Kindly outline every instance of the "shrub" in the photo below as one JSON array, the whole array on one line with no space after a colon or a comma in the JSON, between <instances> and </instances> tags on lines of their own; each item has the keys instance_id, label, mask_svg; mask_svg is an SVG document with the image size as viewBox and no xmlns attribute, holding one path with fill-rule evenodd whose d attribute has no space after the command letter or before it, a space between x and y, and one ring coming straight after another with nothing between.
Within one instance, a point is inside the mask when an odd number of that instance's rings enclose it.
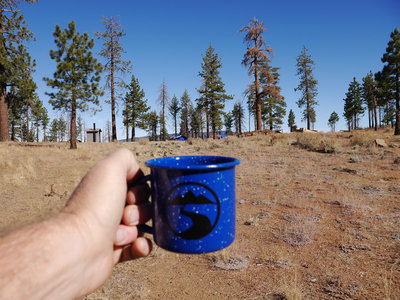
<instances>
[{"instance_id":1,"label":"shrub","mask_svg":"<svg viewBox=\"0 0 400 300\"><path fill-rule=\"evenodd\" d=\"M356 146L365 147L369 147L373 146L375 141L375 137L372 133L367 131L362 131L364 132L356 132L351 136L351 140L350 141L351 145Z\"/></svg>"},{"instance_id":2,"label":"shrub","mask_svg":"<svg viewBox=\"0 0 400 300\"><path fill-rule=\"evenodd\" d=\"M313 151L328 153L341 152L341 146L337 140L333 138L330 138L318 133L303 133L297 135L297 140L296 144L303 148L308 150Z\"/></svg>"},{"instance_id":3,"label":"shrub","mask_svg":"<svg viewBox=\"0 0 400 300\"><path fill-rule=\"evenodd\" d=\"M147 145L149 143L149 139L147 138L140 138L138 141L139 144L142 145Z\"/></svg>"}]
</instances>

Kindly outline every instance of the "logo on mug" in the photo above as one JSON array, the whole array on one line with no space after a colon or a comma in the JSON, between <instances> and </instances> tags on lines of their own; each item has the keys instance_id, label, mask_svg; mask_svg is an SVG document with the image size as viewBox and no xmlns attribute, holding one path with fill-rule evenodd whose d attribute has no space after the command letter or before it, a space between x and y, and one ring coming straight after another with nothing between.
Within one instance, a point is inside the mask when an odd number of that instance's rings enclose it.
<instances>
[{"instance_id":1,"label":"logo on mug","mask_svg":"<svg viewBox=\"0 0 400 300\"><path fill-rule=\"evenodd\" d=\"M193 182L188 182L186 183L179 184L170 189L165 198L164 215L168 225L175 235L187 240L194 240L202 238L212 232L218 222L220 214L220 203L216 193L204 184Z\"/></svg>"}]
</instances>

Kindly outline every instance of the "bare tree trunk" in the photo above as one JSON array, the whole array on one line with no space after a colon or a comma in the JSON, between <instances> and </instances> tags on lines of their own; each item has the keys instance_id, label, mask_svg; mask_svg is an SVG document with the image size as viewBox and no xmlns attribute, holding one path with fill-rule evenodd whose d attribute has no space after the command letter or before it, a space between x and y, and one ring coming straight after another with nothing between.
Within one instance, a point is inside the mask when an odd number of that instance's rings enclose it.
<instances>
[{"instance_id":1,"label":"bare tree trunk","mask_svg":"<svg viewBox=\"0 0 400 300\"><path fill-rule=\"evenodd\" d=\"M73 98L72 103L71 117L70 130L70 134L71 132L70 139L70 149L77 149L76 136L76 103L74 99Z\"/></svg>"},{"instance_id":2,"label":"bare tree trunk","mask_svg":"<svg viewBox=\"0 0 400 300\"><path fill-rule=\"evenodd\" d=\"M395 120L396 118L395 129L395 135L400 135L400 89L399 76L397 73L396 78L396 93L395 95L396 103Z\"/></svg>"},{"instance_id":3,"label":"bare tree trunk","mask_svg":"<svg viewBox=\"0 0 400 300\"><path fill-rule=\"evenodd\" d=\"M27 131L26 142L30 142L30 135L29 120L29 103L27 103L26 110L26 127Z\"/></svg>"},{"instance_id":4,"label":"bare tree trunk","mask_svg":"<svg viewBox=\"0 0 400 300\"><path fill-rule=\"evenodd\" d=\"M44 137L43 138L43 142L48 142L47 135L46 134L46 130L47 130L46 126L43 126L43 131Z\"/></svg>"},{"instance_id":5,"label":"bare tree trunk","mask_svg":"<svg viewBox=\"0 0 400 300\"><path fill-rule=\"evenodd\" d=\"M132 127L131 132L132 130L131 142L135 142L136 141L135 132L135 127L133 124Z\"/></svg>"},{"instance_id":6,"label":"bare tree trunk","mask_svg":"<svg viewBox=\"0 0 400 300\"><path fill-rule=\"evenodd\" d=\"M374 121L375 119L374 130L377 131L378 129L377 114L377 108L376 97L374 94Z\"/></svg>"},{"instance_id":7,"label":"bare tree trunk","mask_svg":"<svg viewBox=\"0 0 400 300\"><path fill-rule=\"evenodd\" d=\"M115 100L114 79L114 52L112 48L110 52L111 54L110 61L111 67L110 65L111 72L110 76L111 84L111 100L112 120L112 140L113 142L117 142L116 122L115 105ZM111 45L113 45L114 30L113 23L111 23Z\"/></svg>"},{"instance_id":8,"label":"bare tree trunk","mask_svg":"<svg viewBox=\"0 0 400 300\"><path fill-rule=\"evenodd\" d=\"M0 141L8 141L10 140L9 136L8 125L8 106L6 100L6 88L1 86L0 91Z\"/></svg>"}]
</instances>

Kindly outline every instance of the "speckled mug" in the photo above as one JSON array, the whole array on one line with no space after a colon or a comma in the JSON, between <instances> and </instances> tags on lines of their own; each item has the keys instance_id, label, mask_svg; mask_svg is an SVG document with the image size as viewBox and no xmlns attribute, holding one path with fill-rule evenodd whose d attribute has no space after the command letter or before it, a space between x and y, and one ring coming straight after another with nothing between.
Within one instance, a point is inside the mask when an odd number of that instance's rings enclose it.
<instances>
[{"instance_id":1,"label":"speckled mug","mask_svg":"<svg viewBox=\"0 0 400 300\"><path fill-rule=\"evenodd\" d=\"M169 251L184 253L202 253L216 251L227 247L234 241L235 235L235 166L241 162L236 158L215 156L177 156L158 158L146 161L146 165L151 168L151 193L153 212L152 231L156 244Z\"/></svg>"}]
</instances>

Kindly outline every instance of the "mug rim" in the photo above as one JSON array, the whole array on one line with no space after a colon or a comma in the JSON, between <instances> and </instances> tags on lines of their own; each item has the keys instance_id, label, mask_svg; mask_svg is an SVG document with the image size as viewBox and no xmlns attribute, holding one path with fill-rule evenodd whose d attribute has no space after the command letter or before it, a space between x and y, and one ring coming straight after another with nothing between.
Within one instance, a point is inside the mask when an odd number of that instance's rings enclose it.
<instances>
[{"instance_id":1,"label":"mug rim","mask_svg":"<svg viewBox=\"0 0 400 300\"><path fill-rule=\"evenodd\" d=\"M170 156L157 158L145 161L146 166L153 168L171 169L178 170L207 170L220 169L231 168L239 164L240 164L240 160L236 158L232 157L222 156L198 155L185 155L181 156ZM182 159L187 160L192 158L199 159L204 159L210 163L192 164L190 165L186 164L180 165L175 162ZM214 162L219 161L221 162Z\"/></svg>"}]
</instances>

